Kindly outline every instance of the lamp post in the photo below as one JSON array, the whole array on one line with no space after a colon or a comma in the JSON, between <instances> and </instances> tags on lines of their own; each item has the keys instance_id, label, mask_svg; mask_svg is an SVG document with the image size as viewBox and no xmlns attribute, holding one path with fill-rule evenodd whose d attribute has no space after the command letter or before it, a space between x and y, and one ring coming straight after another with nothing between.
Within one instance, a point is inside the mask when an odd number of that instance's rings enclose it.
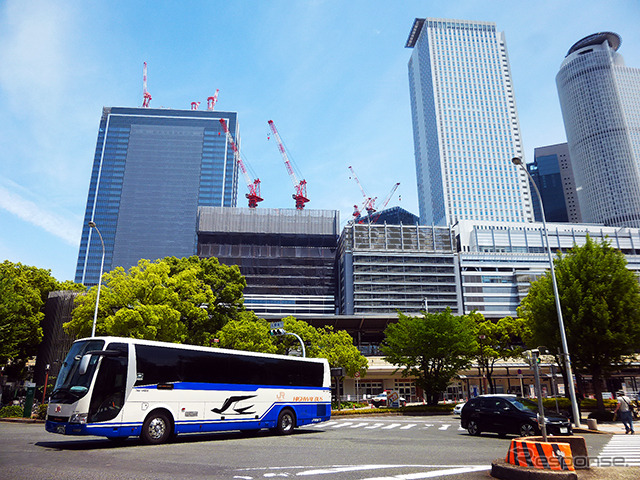
<instances>
[{"instance_id":1,"label":"lamp post","mask_svg":"<svg viewBox=\"0 0 640 480\"><path fill-rule=\"evenodd\" d=\"M565 330L557 284L553 260L550 246L542 198L537 185L524 165L522 159L515 156L512 160L513 164L521 167L527 176L535 191L540 204L540 208L547 251L551 274L553 289L560 333L562 347L562 351L565 362L565 369L567 376L569 394L572 406L572 411L574 419L574 423L576 427L580 427L580 416L576 397L572 371Z\"/></svg>"},{"instance_id":2,"label":"lamp post","mask_svg":"<svg viewBox=\"0 0 640 480\"><path fill-rule=\"evenodd\" d=\"M90 228L95 228L100 238L102 247L102 257L98 285L95 307L91 336L94 337L95 335L96 325L98 312L100 293L101 285L101 281L103 273L103 269L105 256L105 249L103 239L101 233L94 221L90 221L88 224Z\"/></svg>"}]
</instances>

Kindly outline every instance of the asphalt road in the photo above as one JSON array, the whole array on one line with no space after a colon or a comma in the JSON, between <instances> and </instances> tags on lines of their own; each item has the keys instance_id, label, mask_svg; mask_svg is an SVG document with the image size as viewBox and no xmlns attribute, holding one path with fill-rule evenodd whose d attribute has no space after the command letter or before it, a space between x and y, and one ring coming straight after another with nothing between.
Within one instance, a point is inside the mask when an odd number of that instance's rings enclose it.
<instances>
[{"instance_id":1,"label":"asphalt road","mask_svg":"<svg viewBox=\"0 0 640 480\"><path fill-rule=\"evenodd\" d=\"M473 438L459 427L459 420L450 416L422 417L360 417L337 417L329 423L305 427L288 436L276 436L265 430L251 436L236 432L205 435L180 436L173 443L157 446L142 445L135 438L118 445L98 437L66 437L45 432L42 424L0 423L0 479L22 480L69 479L172 479L234 479L244 480L300 477L311 480L400 480L428 478L459 479L488 479L491 461L506 455L511 439L488 435ZM590 456L597 456L609 439L610 435L586 435Z\"/></svg>"}]
</instances>

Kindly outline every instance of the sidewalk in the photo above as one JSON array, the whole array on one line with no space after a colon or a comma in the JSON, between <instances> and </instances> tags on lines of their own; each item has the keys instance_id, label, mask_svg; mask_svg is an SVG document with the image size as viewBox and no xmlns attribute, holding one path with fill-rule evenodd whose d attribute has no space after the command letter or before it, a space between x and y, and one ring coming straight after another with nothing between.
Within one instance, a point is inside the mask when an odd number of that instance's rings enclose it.
<instances>
[{"instance_id":1,"label":"sidewalk","mask_svg":"<svg viewBox=\"0 0 640 480\"><path fill-rule=\"evenodd\" d=\"M622 422L607 422L597 423L597 430L588 429L588 426L586 420L581 420L581 428L579 429L574 428L574 433L581 431L588 433L596 433L594 432L613 434L625 434L625 428ZM640 429L640 422L636 421L634 424L635 435L640 435L639 427Z\"/></svg>"}]
</instances>

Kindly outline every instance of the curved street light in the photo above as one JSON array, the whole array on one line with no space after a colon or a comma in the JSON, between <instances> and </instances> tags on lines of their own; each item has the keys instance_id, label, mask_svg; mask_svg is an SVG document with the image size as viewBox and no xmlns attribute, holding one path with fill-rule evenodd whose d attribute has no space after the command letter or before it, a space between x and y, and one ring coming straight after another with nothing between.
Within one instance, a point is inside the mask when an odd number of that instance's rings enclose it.
<instances>
[{"instance_id":1,"label":"curved street light","mask_svg":"<svg viewBox=\"0 0 640 480\"><path fill-rule=\"evenodd\" d=\"M533 186L539 200L546 246L550 268L554 295L559 327L563 354L567 376L569 394L572 406L572 411L574 419L574 423L576 427L580 427L580 416L577 402L569 353L560 301L555 273L553 260L549 240L542 198L537 185L524 165L522 159L518 157L513 157L512 162L514 165L522 167Z\"/></svg>"},{"instance_id":2,"label":"curved street light","mask_svg":"<svg viewBox=\"0 0 640 480\"><path fill-rule=\"evenodd\" d=\"M98 287L95 306L91 337L95 336L96 325L98 312L100 293L103 270L105 255L105 249L103 239L100 231L94 221L89 221L88 226L96 230L100 238L102 246L102 257L99 278L98 283Z\"/></svg>"}]
</instances>

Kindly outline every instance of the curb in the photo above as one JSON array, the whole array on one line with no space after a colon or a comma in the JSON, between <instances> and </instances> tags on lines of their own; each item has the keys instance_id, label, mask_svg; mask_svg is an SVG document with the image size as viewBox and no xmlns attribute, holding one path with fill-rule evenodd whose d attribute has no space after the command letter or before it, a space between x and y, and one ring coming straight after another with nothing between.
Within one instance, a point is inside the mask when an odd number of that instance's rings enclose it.
<instances>
[{"instance_id":1,"label":"curb","mask_svg":"<svg viewBox=\"0 0 640 480\"><path fill-rule=\"evenodd\" d=\"M612 435L616 433L599 430L592 430L584 428L573 428L573 434L578 433L599 434L607 434Z\"/></svg>"},{"instance_id":2,"label":"curb","mask_svg":"<svg viewBox=\"0 0 640 480\"><path fill-rule=\"evenodd\" d=\"M498 479L505 480L578 480L578 474L574 471L561 471L545 470L528 467L520 467L509 464L504 460L497 460L491 463L491 476Z\"/></svg>"},{"instance_id":3,"label":"curb","mask_svg":"<svg viewBox=\"0 0 640 480\"><path fill-rule=\"evenodd\" d=\"M46 420L34 419L30 418L12 417L8 417L4 418L0 418L0 422L15 423L40 423L44 424Z\"/></svg>"}]
</instances>

